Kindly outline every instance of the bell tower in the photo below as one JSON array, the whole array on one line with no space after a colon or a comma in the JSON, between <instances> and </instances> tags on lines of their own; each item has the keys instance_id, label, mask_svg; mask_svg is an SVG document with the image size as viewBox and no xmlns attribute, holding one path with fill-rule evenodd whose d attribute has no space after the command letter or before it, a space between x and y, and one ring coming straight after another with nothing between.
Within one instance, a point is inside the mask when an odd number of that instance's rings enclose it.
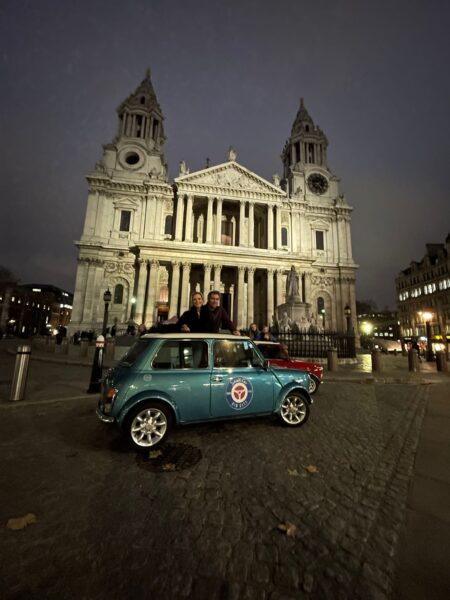
<instances>
[{"instance_id":1,"label":"bell tower","mask_svg":"<svg viewBox=\"0 0 450 600\"><path fill-rule=\"evenodd\" d=\"M165 139L163 123L164 118L151 81L150 71L148 68L144 79L134 92L123 101L117 110L119 119L118 132L112 143L103 146L104 150L103 166L108 170L113 168L116 175L136 175L138 179L145 177L167 181L167 166L164 159L163 148Z\"/></svg>"},{"instance_id":2,"label":"bell tower","mask_svg":"<svg viewBox=\"0 0 450 600\"><path fill-rule=\"evenodd\" d=\"M287 141L282 152L283 170L283 178L289 195L293 195L298 188L300 180L304 181L304 173L312 168L318 167L324 170L328 171L327 162L327 151L328 141L325 135L319 127L315 125L304 105L304 99L300 98L300 106L291 130L291 136ZM295 175L301 174L300 178Z\"/></svg>"}]
</instances>

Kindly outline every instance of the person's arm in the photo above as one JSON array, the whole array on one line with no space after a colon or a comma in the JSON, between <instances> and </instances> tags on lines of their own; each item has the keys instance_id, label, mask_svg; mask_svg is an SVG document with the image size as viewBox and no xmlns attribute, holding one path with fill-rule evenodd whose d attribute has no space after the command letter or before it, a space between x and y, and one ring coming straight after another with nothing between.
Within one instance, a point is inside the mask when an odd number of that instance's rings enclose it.
<instances>
[{"instance_id":1,"label":"person's arm","mask_svg":"<svg viewBox=\"0 0 450 600\"><path fill-rule=\"evenodd\" d=\"M176 324L176 327L178 331L186 332L190 332L190 329L188 324L190 320L190 311L188 310L183 313L183 314L179 319Z\"/></svg>"},{"instance_id":2,"label":"person's arm","mask_svg":"<svg viewBox=\"0 0 450 600\"><path fill-rule=\"evenodd\" d=\"M222 328L231 330L229 331L235 335L239 336L241 335L239 330L238 330L226 311L221 306L221 322Z\"/></svg>"}]
</instances>

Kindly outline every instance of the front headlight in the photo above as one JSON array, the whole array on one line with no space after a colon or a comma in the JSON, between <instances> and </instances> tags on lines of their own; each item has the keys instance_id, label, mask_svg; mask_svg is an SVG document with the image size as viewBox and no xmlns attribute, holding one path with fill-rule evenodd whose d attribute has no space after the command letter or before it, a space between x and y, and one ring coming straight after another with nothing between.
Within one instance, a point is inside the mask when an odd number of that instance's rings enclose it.
<instances>
[{"instance_id":1,"label":"front headlight","mask_svg":"<svg viewBox=\"0 0 450 600\"><path fill-rule=\"evenodd\" d=\"M115 399L117 395L118 391L116 388L111 387L106 389L103 396L103 410L105 414L110 414Z\"/></svg>"}]
</instances>

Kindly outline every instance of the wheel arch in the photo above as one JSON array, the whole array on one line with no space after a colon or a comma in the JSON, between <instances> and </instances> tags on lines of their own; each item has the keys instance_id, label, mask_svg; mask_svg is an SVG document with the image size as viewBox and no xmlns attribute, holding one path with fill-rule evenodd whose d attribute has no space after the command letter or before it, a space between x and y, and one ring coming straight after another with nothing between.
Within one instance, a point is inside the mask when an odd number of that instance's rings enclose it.
<instances>
[{"instance_id":1,"label":"wheel arch","mask_svg":"<svg viewBox=\"0 0 450 600\"><path fill-rule=\"evenodd\" d=\"M303 387L296 384L292 384L287 386L286 386L280 390L277 402L276 410L275 412L279 413L281 408L281 404L288 394L295 392L302 396L307 402L310 406L313 402L313 401L308 391Z\"/></svg>"},{"instance_id":2,"label":"wheel arch","mask_svg":"<svg viewBox=\"0 0 450 600\"><path fill-rule=\"evenodd\" d=\"M117 419L118 424L122 428L131 410L133 410L138 407L152 401L162 404L169 409L172 416L174 424L179 424L179 418L177 406L173 403L167 395L162 392L154 391L145 391L129 399L123 407Z\"/></svg>"}]
</instances>

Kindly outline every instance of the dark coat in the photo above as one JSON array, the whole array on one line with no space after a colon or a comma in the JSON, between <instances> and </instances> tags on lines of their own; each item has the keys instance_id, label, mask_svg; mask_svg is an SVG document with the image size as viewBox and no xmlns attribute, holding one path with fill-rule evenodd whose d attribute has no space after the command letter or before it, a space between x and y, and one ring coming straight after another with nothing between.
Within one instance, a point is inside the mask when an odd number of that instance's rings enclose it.
<instances>
[{"instance_id":1,"label":"dark coat","mask_svg":"<svg viewBox=\"0 0 450 600\"><path fill-rule=\"evenodd\" d=\"M199 333L205 331L200 324L202 324L201 317L198 313L196 308L193 306L187 311L185 311L176 324L177 331L180 331L183 325L187 325L191 333Z\"/></svg>"},{"instance_id":2,"label":"dark coat","mask_svg":"<svg viewBox=\"0 0 450 600\"><path fill-rule=\"evenodd\" d=\"M201 323L201 332L208 333L218 333L220 329L228 329L232 332L236 331L236 326L230 318L228 314L223 307L219 306L212 311L206 303L201 309L200 319Z\"/></svg>"}]
</instances>

